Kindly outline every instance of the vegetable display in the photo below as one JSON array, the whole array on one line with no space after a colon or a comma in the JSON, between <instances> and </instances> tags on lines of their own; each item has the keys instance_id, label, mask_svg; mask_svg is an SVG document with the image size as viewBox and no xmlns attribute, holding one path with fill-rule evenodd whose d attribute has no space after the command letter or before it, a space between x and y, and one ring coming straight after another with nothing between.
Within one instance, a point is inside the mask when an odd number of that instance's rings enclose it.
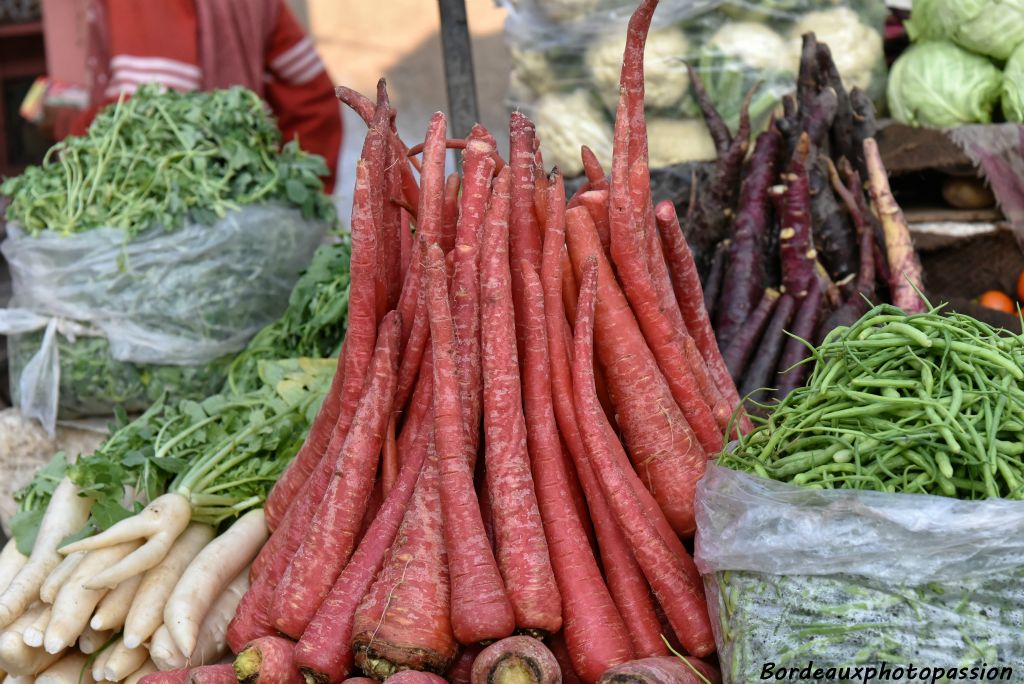
<instances>
[{"instance_id":1,"label":"vegetable display","mask_svg":"<svg viewBox=\"0 0 1024 684\"><path fill-rule=\"evenodd\" d=\"M882 33L886 11L883 2L845 2L841 0L797 0L782 2L723 0L695 4L681 0L665 0L651 31L645 53L645 106L652 123L650 164L659 168L686 162L713 159L710 134L699 125L701 110L691 92L687 64L692 65L703 80L710 97L733 132L739 125L741 102L754 83L762 84L748 108L755 130L763 130L783 96L793 90L798 70L802 34L812 32L834 47L837 68L846 88L858 87L878 102L884 93L885 67ZM556 3L527 0L503 0L509 11L504 33L512 58L508 102L531 115L546 146L545 157L571 179L584 171L577 150L582 143L591 147L603 165L611 164L610 141L613 129L626 21L635 4L626 0L588 0L584 2ZM557 140L573 144L549 144Z\"/></svg>"},{"instance_id":2,"label":"vegetable display","mask_svg":"<svg viewBox=\"0 0 1024 684\"><path fill-rule=\"evenodd\" d=\"M937 307L912 315L889 305L879 305L849 326L836 327L811 353L816 365L806 386L795 389L755 428L719 457L698 495L697 559L709 587L727 682L753 681L769 657L779 668L802 667L809 659L822 668L893 667L914 663L940 669L939 681L979 679L1018 663L1024 654L1017 634L1024 624L1023 568L1015 549L1024 514L1019 438L1024 338Z\"/></svg>"}]
</instances>

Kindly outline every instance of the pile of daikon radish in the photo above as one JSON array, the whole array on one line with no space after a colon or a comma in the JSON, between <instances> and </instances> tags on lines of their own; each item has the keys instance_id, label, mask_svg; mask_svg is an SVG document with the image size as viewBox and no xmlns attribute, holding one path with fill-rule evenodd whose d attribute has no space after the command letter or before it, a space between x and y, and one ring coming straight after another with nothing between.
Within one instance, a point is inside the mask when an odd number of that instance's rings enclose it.
<instances>
[{"instance_id":1,"label":"pile of daikon radish","mask_svg":"<svg viewBox=\"0 0 1024 684\"><path fill-rule=\"evenodd\" d=\"M0 554L0 677L4 684L90 684L94 682L136 682L150 672L220 662L227 653L225 633L238 603L249 586L248 566L268 537L262 508L248 512L217 537L214 527L192 522L188 499L178 494L166 494L155 499L138 514L117 523L101 533L66 545L61 542L87 524L92 501L66 477L58 486L46 510L30 555L22 556L12 539Z\"/></svg>"}]
</instances>

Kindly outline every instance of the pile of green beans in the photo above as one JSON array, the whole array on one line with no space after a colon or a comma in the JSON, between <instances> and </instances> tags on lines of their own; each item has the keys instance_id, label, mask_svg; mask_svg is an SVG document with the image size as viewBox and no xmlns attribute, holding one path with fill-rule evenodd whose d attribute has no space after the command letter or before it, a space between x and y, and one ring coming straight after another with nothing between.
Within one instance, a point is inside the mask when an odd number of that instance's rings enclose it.
<instances>
[{"instance_id":1,"label":"pile of green beans","mask_svg":"<svg viewBox=\"0 0 1024 684\"><path fill-rule=\"evenodd\" d=\"M870 490L894 493L925 493L971 500L990 498L1024 499L1024 335L1009 334L962 314L943 314L940 307L912 316L888 304L873 308L854 325L833 330L807 360L816 365L807 385L790 393L755 429L740 439L733 450L719 456L720 465L809 488Z\"/></svg>"}]
</instances>

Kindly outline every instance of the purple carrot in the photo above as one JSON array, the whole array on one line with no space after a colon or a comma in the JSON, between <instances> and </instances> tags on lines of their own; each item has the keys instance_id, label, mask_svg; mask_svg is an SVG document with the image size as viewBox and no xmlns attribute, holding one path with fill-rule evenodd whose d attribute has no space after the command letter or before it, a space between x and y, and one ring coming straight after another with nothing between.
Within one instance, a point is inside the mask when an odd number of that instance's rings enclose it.
<instances>
[{"instance_id":1,"label":"purple carrot","mask_svg":"<svg viewBox=\"0 0 1024 684\"><path fill-rule=\"evenodd\" d=\"M770 204L768 200L768 191L774 181L776 164L781 142L778 132L768 131L758 136L750 164L750 170L742 184L735 230L729 249L728 261L721 290L720 304L715 321L715 329L720 346L726 347L738 332L763 293L765 280L764 244L770 224Z\"/></svg>"},{"instance_id":2,"label":"purple carrot","mask_svg":"<svg viewBox=\"0 0 1024 684\"><path fill-rule=\"evenodd\" d=\"M798 302L791 294L784 294L779 299L774 313L763 335L752 363L746 372L742 384L741 395L752 397L747 401L752 403L750 410L757 409L756 403L762 403L763 392L774 379L774 375L784 343L788 339L784 331L789 326Z\"/></svg>"},{"instance_id":3,"label":"purple carrot","mask_svg":"<svg viewBox=\"0 0 1024 684\"><path fill-rule=\"evenodd\" d=\"M703 284L703 288L705 307L709 316L713 316L724 276L728 256L729 240L724 240L716 246L708 274Z\"/></svg>"},{"instance_id":4,"label":"purple carrot","mask_svg":"<svg viewBox=\"0 0 1024 684\"><path fill-rule=\"evenodd\" d=\"M766 289L757 305L729 344L723 351L723 357L730 374L734 381L739 382L756 347L769 321L781 294L776 289Z\"/></svg>"},{"instance_id":5,"label":"purple carrot","mask_svg":"<svg viewBox=\"0 0 1024 684\"><path fill-rule=\"evenodd\" d=\"M810 291L800 304L789 331L794 337L788 336L778 364L777 388L776 399L781 400L791 391L805 382L810 367L809 363L801 363L810 356L810 350L807 345L812 344L822 316L823 304L823 287L816 285L811 287Z\"/></svg>"},{"instance_id":6,"label":"purple carrot","mask_svg":"<svg viewBox=\"0 0 1024 684\"><path fill-rule=\"evenodd\" d=\"M801 137L786 174L782 175L785 185L772 188L771 192L776 204L776 211L781 228L779 233L783 291L799 300L805 297L814 281L816 256L812 241L811 228L810 196L806 165L810 146L809 138L805 132Z\"/></svg>"},{"instance_id":7,"label":"purple carrot","mask_svg":"<svg viewBox=\"0 0 1024 684\"><path fill-rule=\"evenodd\" d=\"M839 206L829 181L827 166L828 158L819 154L807 171L811 201L811 213L813 229L813 242L821 261L831 278L839 281L855 271L858 263L857 234L852 228L846 212Z\"/></svg>"}]
</instances>

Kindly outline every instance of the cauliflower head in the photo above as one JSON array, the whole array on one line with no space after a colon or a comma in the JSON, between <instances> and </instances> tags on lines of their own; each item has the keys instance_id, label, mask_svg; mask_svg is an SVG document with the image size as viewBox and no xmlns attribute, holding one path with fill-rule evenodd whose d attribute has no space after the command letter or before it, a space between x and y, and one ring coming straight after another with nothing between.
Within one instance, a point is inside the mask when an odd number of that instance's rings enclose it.
<instances>
[{"instance_id":1,"label":"cauliflower head","mask_svg":"<svg viewBox=\"0 0 1024 684\"><path fill-rule=\"evenodd\" d=\"M564 176L568 178L580 175L583 171L580 149L584 145L588 145L605 168L610 168L612 152L613 127L588 91L580 89L569 93L553 93L542 96L536 103L533 117L545 159L558 165Z\"/></svg>"},{"instance_id":2,"label":"cauliflower head","mask_svg":"<svg viewBox=\"0 0 1024 684\"><path fill-rule=\"evenodd\" d=\"M684 61L691 46L682 31L673 27L651 29L646 45L644 62L645 76L645 101L648 106L656 108L671 108L679 105L689 91L689 80ZM615 32L604 35L588 48L585 57L585 63L603 99L610 105L618 100L618 88L625 46L626 34L624 27L619 27Z\"/></svg>"},{"instance_id":3,"label":"cauliflower head","mask_svg":"<svg viewBox=\"0 0 1024 684\"><path fill-rule=\"evenodd\" d=\"M818 42L827 44L845 86L849 89L855 87L868 91L874 74L884 62L883 38L878 32L861 22L856 12L846 7L839 7L833 9L811 12L802 17L793 27L791 35L791 48L798 57L801 47L801 37L804 33L813 32Z\"/></svg>"},{"instance_id":4,"label":"cauliflower head","mask_svg":"<svg viewBox=\"0 0 1024 684\"><path fill-rule=\"evenodd\" d=\"M737 58L748 66L761 70L795 73L798 67L798 54L793 52L791 44L775 31L763 24L751 22L726 22L714 33L706 45L726 55Z\"/></svg>"},{"instance_id":5,"label":"cauliflower head","mask_svg":"<svg viewBox=\"0 0 1024 684\"><path fill-rule=\"evenodd\" d=\"M711 160L716 158L715 146L703 120L699 119L683 119L653 118L648 121L649 160L651 168L660 168L686 162Z\"/></svg>"}]
</instances>

